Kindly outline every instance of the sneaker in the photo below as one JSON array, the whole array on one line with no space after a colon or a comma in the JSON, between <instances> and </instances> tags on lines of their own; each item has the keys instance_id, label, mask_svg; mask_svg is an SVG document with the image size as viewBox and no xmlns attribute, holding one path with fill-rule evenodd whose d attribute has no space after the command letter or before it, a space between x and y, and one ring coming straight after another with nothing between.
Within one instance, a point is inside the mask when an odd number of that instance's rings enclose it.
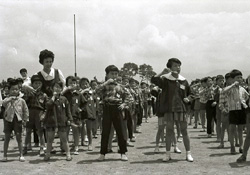
<instances>
[{"instance_id":1,"label":"sneaker","mask_svg":"<svg viewBox=\"0 0 250 175\"><path fill-rule=\"evenodd\" d=\"M105 159L105 155L101 154L100 154L99 158L96 160L100 161L104 161Z\"/></svg>"},{"instance_id":2,"label":"sneaker","mask_svg":"<svg viewBox=\"0 0 250 175\"><path fill-rule=\"evenodd\" d=\"M207 138L208 136L208 138L212 138L212 134L208 134Z\"/></svg>"},{"instance_id":3,"label":"sneaker","mask_svg":"<svg viewBox=\"0 0 250 175\"><path fill-rule=\"evenodd\" d=\"M189 151L187 151L186 160L189 162L193 162L194 161L192 155L191 157L191 152Z\"/></svg>"},{"instance_id":4,"label":"sneaker","mask_svg":"<svg viewBox=\"0 0 250 175\"><path fill-rule=\"evenodd\" d=\"M197 129L197 126L194 126L193 129Z\"/></svg>"},{"instance_id":5,"label":"sneaker","mask_svg":"<svg viewBox=\"0 0 250 175\"><path fill-rule=\"evenodd\" d=\"M113 142L117 142L117 139L116 138L111 141Z\"/></svg>"},{"instance_id":6,"label":"sneaker","mask_svg":"<svg viewBox=\"0 0 250 175\"><path fill-rule=\"evenodd\" d=\"M231 147L231 154L234 154L232 155L236 154L236 152L235 147Z\"/></svg>"},{"instance_id":7,"label":"sneaker","mask_svg":"<svg viewBox=\"0 0 250 175\"><path fill-rule=\"evenodd\" d=\"M27 147L24 147L23 150L23 155L26 155L28 150L27 151Z\"/></svg>"},{"instance_id":8,"label":"sneaker","mask_svg":"<svg viewBox=\"0 0 250 175\"><path fill-rule=\"evenodd\" d=\"M130 139L130 142L136 142L135 137L134 137Z\"/></svg>"},{"instance_id":9,"label":"sneaker","mask_svg":"<svg viewBox=\"0 0 250 175\"><path fill-rule=\"evenodd\" d=\"M92 145L89 145L88 147L88 151L93 151Z\"/></svg>"},{"instance_id":10,"label":"sneaker","mask_svg":"<svg viewBox=\"0 0 250 175\"><path fill-rule=\"evenodd\" d=\"M126 155L127 154L121 154L121 160L124 161L128 161L128 159Z\"/></svg>"},{"instance_id":11,"label":"sneaker","mask_svg":"<svg viewBox=\"0 0 250 175\"><path fill-rule=\"evenodd\" d=\"M69 161L71 161L73 159L69 154L67 157L66 155L66 160Z\"/></svg>"},{"instance_id":12,"label":"sneaker","mask_svg":"<svg viewBox=\"0 0 250 175\"><path fill-rule=\"evenodd\" d=\"M155 153L159 153L160 152L159 147L160 146L156 146L154 152Z\"/></svg>"},{"instance_id":13,"label":"sneaker","mask_svg":"<svg viewBox=\"0 0 250 175\"><path fill-rule=\"evenodd\" d=\"M166 143L162 143L161 142L160 147L166 147Z\"/></svg>"},{"instance_id":14,"label":"sneaker","mask_svg":"<svg viewBox=\"0 0 250 175\"><path fill-rule=\"evenodd\" d=\"M246 162L246 156L242 155L236 160L237 163L241 163Z\"/></svg>"},{"instance_id":15,"label":"sneaker","mask_svg":"<svg viewBox=\"0 0 250 175\"><path fill-rule=\"evenodd\" d=\"M149 123L148 119L146 119L145 122L148 123Z\"/></svg>"},{"instance_id":16,"label":"sneaker","mask_svg":"<svg viewBox=\"0 0 250 175\"><path fill-rule=\"evenodd\" d=\"M130 143L132 142L127 141L127 146L130 147L134 147L134 144Z\"/></svg>"},{"instance_id":17,"label":"sneaker","mask_svg":"<svg viewBox=\"0 0 250 175\"><path fill-rule=\"evenodd\" d=\"M179 137L177 140L177 142L182 143L183 139L182 141L182 138Z\"/></svg>"},{"instance_id":18,"label":"sneaker","mask_svg":"<svg viewBox=\"0 0 250 175\"><path fill-rule=\"evenodd\" d=\"M181 151L178 147L175 147L174 150L175 153L179 153L180 155Z\"/></svg>"},{"instance_id":19,"label":"sneaker","mask_svg":"<svg viewBox=\"0 0 250 175\"><path fill-rule=\"evenodd\" d=\"M7 157L3 157L2 162L7 162L8 161Z\"/></svg>"},{"instance_id":20,"label":"sneaker","mask_svg":"<svg viewBox=\"0 0 250 175\"><path fill-rule=\"evenodd\" d=\"M96 139L98 138L97 135L94 135L93 138Z\"/></svg>"},{"instance_id":21,"label":"sneaker","mask_svg":"<svg viewBox=\"0 0 250 175\"><path fill-rule=\"evenodd\" d=\"M225 145L221 144L216 148L221 149L225 147L223 146Z\"/></svg>"},{"instance_id":22,"label":"sneaker","mask_svg":"<svg viewBox=\"0 0 250 175\"><path fill-rule=\"evenodd\" d=\"M89 141L87 137L84 139L84 142L88 142Z\"/></svg>"},{"instance_id":23,"label":"sneaker","mask_svg":"<svg viewBox=\"0 0 250 175\"><path fill-rule=\"evenodd\" d=\"M20 162L25 162L25 158L22 156L20 156L19 159Z\"/></svg>"},{"instance_id":24,"label":"sneaker","mask_svg":"<svg viewBox=\"0 0 250 175\"><path fill-rule=\"evenodd\" d=\"M79 155L79 154L78 150L76 150L72 153L75 155Z\"/></svg>"},{"instance_id":25,"label":"sneaker","mask_svg":"<svg viewBox=\"0 0 250 175\"><path fill-rule=\"evenodd\" d=\"M42 148L39 153L40 156L44 156L45 154L45 152L43 148Z\"/></svg>"},{"instance_id":26,"label":"sneaker","mask_svg":"<svg viewBox=\"0 0 250 175\"><path fill-rule=\"evenodd\" d=\"M239 148L239 153L243 153L243 149L241 148Z\"/></svg>"},{"instance_id":27,"label":"sneaker","mask_svg":"<svg viewBox=\"0 0 250 175\"><path fill-rule=\"evenodd\" d=\"M167 152L164 159L163 157L163 162L167 162L171 160L170 152L168 154Z\"/></svg>"}]
</instances>

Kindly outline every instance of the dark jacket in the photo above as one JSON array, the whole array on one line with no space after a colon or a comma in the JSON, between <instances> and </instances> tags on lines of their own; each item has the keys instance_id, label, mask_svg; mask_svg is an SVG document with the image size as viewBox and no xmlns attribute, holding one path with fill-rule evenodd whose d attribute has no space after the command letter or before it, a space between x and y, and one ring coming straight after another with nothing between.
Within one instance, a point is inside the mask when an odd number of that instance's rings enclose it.
<instances>
[{"instance_id":1,"label":"dark jacket","mask_svg":"<svg viewBox=\"0 0 250 175\"><path fill-rule=\"evenodd\" d=\"M44 121L44 125L47 127L58 127L67 126L67 122L70 121L72 121L72 117L68 100L64 96L60 96L59 98L54 101L51 98L47 103L47 110Z\"/></svg>"},{"instance_id":2,"label":"dark jacket","mask_svg":"<svg viewBox=\"0 0 250 175\"><path fill-rule=\"evenodd\" d=\"M190 87L186 79L183 77L179 75L179 77L180 78L176 79L170 74L167 74L167 75L159 77L153 77L151 78L151 82L158 86L162 89L162 92L160 96L159 112L160 113L174 112L173 109L173 107L175 107L173 103L174 93L175 95L176 90L178 90L178 94L181 100L183 101L181 103L182 107L181 105L182 110L177 112L186 112L187 110L187 104L183 100L183 99L187 97L188 97L190 101L192 98L190 90Z\"/></svg>"}]
</instances>

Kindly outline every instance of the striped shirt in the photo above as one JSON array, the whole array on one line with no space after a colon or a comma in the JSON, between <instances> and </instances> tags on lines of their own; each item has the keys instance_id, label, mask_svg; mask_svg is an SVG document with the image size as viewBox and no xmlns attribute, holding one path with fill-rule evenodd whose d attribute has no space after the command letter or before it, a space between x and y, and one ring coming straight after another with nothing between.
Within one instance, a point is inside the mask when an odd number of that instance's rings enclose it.
<instances>
[{"instance_id":1,"label":"striped shirt","mask_svg":"<svg viewBox=\"0 0 250 175\"><path fill-rule=\"evenodd\" d=\"M228 93L228 101L229 107L229 111L237 110L241 110L242 108L242 103L246 103L247 99L248 101L249 96L248 92L242 87L241 86L237 87L233 86L235 87L232 87L232 88L228 90L227 95Z\"/></svg>"}]
</instances>

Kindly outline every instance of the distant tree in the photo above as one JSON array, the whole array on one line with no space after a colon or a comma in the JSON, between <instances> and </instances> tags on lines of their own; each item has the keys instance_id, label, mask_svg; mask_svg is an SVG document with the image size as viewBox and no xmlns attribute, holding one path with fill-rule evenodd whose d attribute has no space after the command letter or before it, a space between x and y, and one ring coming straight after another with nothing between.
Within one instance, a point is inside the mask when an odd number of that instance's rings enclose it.
<instances>
[{"instance_id":1,"label":"distant tree","mask_svg":"<svg viewBox=\"0 0 250 175\"><path fill-rule=\"evenodd\" d=\"M138 72L138 65L134 63L128 62L130 63L125 63L121 69L119 73L120 76L125 76L130 77L130 78L135 76Z\"/></svg>"},{"instance_id":2,"label":"distant tree","mask_svg":"<svg viewBox=\"0 0 250 175\"><path fill-rule=\"evenodd\" d=\"M141 66L140 64L138 73L142 79L143 80L150 81L151 77L152 77L157 74L153 71L153 69L151 65L144 64L142 65Z\"/></svg>"}]
</instances>

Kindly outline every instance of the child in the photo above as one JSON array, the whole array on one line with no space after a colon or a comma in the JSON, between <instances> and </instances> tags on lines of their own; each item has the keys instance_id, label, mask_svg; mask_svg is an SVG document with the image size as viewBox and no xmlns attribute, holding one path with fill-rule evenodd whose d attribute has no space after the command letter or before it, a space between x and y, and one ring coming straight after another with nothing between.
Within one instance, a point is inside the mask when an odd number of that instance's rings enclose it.
<instances>
[{"instance_id":1,"label":"child","mask_svg":"<svg viewBox=\"0 0 250 175\"><path fill-rule=\"evenodd\" d=\"M141 82L141 90L142 94L143 106L143 112L146 124L147 122L148 124L148 111L149 109L148 100L150 96L150 90L148 88L148 84L145 82Z\"/></svg>"},{"instance_id":2,"label":"child","mask_svg":"<svg viewBox=\"0 0 250 175\"><path fill-rule=\"evenodd\" d=\"M179 74L181 69L181 61L176 58L172 58L168 60L166 67L162 72L157 75L152 77L151 82L158 86L162 89L162 93L160 97L160 106L159 112L164 113L164 117L167 122L166 125L166 154L164 160L162 161L167 162L171 160L170 152L172 139L172 135L174 134L174 125L175 121L179 121L181 132L183 136L184 145L186 150L186 160L193 163L193 159L191 155L190 146L190 141L187 130L187 118L186 114L187 108L187 103L189 103L191 99L190 87L186 79Z\"/></svg>"},{"instance_id":3,"label":"child","mask_svg":"<svg viewBox=\"0 0 250 175\"><path fill-rule=\"evenodd\" d=\"M201 81L201 87L198 89L200 98L200 115L202 127L203 129L202 128L201 132L205 132L206 130L205 131L206 126L205 128L206 116L206 106L207 100L205 94L206 84L205 80L206 82L206 78L202 78Z\"/></svg>"},{"instance_id":4,"label":"child","mask_svg":"<svg viewBox=\"0 0 250 175\"><path fill-rule=\"evenodd\" d=\"M238 134L239 142L240 146L239 151L241 154L243 151L243 127L246 123L246 117L245 113L244 108L246 108L246 102L250 96L244 88L239 85L242 81L242 73L238 70L233 70L230 72L230 76L232 79L232 85L226 87L224 91L228 93L229 111L229 124L230 136L231 154L236 154L234 142L234 137L233 137L237 131L236 130L236 126L238 126Z\"/></svg>"},{"instance_id":5,"label":"child","mask_svg":"<svg viewBox=\"0 0 250 175\"><path fill-rule=\"evenodd\" d=\"M221 131L221 138L220 136L221 141L219 147L218 145L219 150L220 148L224 148L224 142L225 130L227 130L228 136L229 139L229 113L228 102L228 98L227 93L224 92L224 90L226 87L231 85L231 81L230 73L228 73L225 75L225 79L226 81L225 86L222 90L219 97L219 102L218 106L221 112L221 124L222 122Z\"/></svg>"},{"instance_id":6,"label":"child","mask_svg":"<svg viewBox=\"0 0 250 175\"><path fill-rule=\"evenodd\" d=\"M86 99L83 96L79 91L79 89L77 85L77 80L76 78L72 76L68 76L66 79L66 85L67 87L62 94L63 95L66 97L70 105L71 112L73 120L72 124L71 125L73 133L74 143L74 155L78 155L79 153L79 137L82 125L81 117L81 113L86 103Z\"/></svg>"},{"instance_id":7,"label":"child","mask_svg":"<svg viewBox=\"0 0 250 175\"><path fill-rule=\"evenodd\" d=\"M29 113L28 108L25 101L21 98L17 96L19 96L19 92L20 90L18 86L18 82L15 80L10 80L9 85L9 97L7 97L3 100L3 104L2 104L5 109L4 118L4 131L5 135L4 146L4 152L3 161L6 162L7 160L7 153L12 131L14 130L16 137L20 154L19 161L23 162L25 160L23 156L22 139L22 125L26 123L28 120Z\"/></svg>"},{"instance_id":8,"label":"child","mask_svg":"<svg viewBox=\"0 0 250 175\"><path fill-rule=\"evenodd\" d=\"M248 100L248 106L246 110L247 124L246 123L247 131L247 135L244 142L243 153L237 160L238 163L241 163L246 162L246 159L248 151L250 144L250 100ZM247 77L246 82L248 86L247 89L249 93L250 89L250 76L248 76L248 79Z\"/></svg>"},{"instance_id":9,"label":"child","mask_svg":"<svg viewBox=\"0 0 250 175\"><path fill-rule=\"evenodd\" d=\"M222 75L218 75L216 78L216 83L217 87L215 91L215 97L214 97L216 104L216 130L217 138L217 142L220 142L221 140L221 136L222 124L221 111L219 107L219 100L222 89L224 85L224 77Z\"/></svg>"},{"instance_id":10,"label":"child","mask_svg":"<svg viewBox=\"0 0 250 175\"><path fill-rule=\"evenodd\" d=\"M68 101L65 96L60 95L62 91L63 87L63 83L59 81L60 82L57 82L52 86L53 94L52 98L47 102L47 111L44 120L44 124L46 129L47 137L47 148L46 155L44 159L46 161L50 160L50 155L52 148L52 144L54 140L55 134L55 130L57 129L64 151L65 149L66 155L66 159L67 161L71 161L72 159L69 148L67 137L67 130L71 123L73 119L72 118L70 110L70 106Z\"/></svg>"},{"instance_id":11,"label":"child","mask_svg":"<svg viewBox=\"0 0 250 175\"><path fill-rule=\"evenodd\" d=\"M83 118L85 119L87 132L88 140L88 149L89 151L93 151L92 142L92 138L93 138L92 134L92 130L93 130L96 118L96 102L97 102L93 95L93 93L91 89L89 87L89 81L87 78L83 78L80 80L80 84L81 92L86 100L86 112L84 117ZM83 140L84 136L82 133L82 138ZM83 124L85 124L84 122Z\"/></svg>"},{"instance_id":12,"label":"child","mask_svg":"<svg viewBox=\"0 0 250 175\"><path fill-rule=\"evenodd\" d=\"M24 149L24 154L28 153L27 152L27 148L31 141L31 135L32 129L34 129L39 137L40 145L40 156L42 156L46 153L44 153L45 143L43 133L43 127L41 121L42 121L45 114L46 109L46 105L48 98L46 94L40 91L40 90L42 86L42 82L39 76L37 75L33 75L31 78L31 83L32 87L37 91L33 94L31 94L27 95L26 103L27 103L29 110L29 121L26 126L26 135Z\"/></svg>"}]
</instances>

